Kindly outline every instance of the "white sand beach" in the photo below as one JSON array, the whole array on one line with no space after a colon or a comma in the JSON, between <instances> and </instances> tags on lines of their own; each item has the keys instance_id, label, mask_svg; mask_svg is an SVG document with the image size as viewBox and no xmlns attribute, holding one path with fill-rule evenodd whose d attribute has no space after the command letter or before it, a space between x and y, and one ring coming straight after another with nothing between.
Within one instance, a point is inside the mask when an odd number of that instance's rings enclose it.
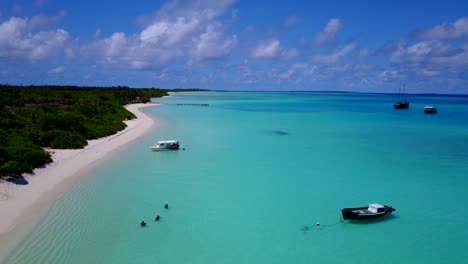
<instances>
[{"instance_id":1,"label":"white sand beach","mask_svg":"<svg viewBox=\"0 0 468 264\"><path fill-rule=\"evenodd\" d=\"M133 104L125 107L137 116L137 119L126 121L127 128L113 135L100 139L88 141L88 145L84 149L70 150L59 150L53 149L49 150L52 154L53 162L45 167L37 169L30 175L25 175L25 185L20 185L2 180L0 184L0 240L6 236L10 237L10 233L17 229L19 229L32 217L42 212L46 209L85 174L86 170L100 161L120 147L130 142L148 131L154 125L155 121L139 110L143 107L154 106L159 104Z\"/></svg>"}]
</instances>

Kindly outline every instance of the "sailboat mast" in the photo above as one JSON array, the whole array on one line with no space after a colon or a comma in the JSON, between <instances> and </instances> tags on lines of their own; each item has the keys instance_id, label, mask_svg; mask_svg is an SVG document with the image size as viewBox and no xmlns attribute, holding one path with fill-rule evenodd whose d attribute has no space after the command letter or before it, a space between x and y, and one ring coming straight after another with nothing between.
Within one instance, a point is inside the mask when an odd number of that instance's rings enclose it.
<instances>
[{"instance_id":1,"label":"sailboat mast","mask_svg":"<svg viewBox=\"0 0 468 264\"><path fill-rule=\"evenodd\" d=\"M406 102L405 93L405 89L406 85L404 82L403 93L403 97Z\"/></svg>"}]
</instances>

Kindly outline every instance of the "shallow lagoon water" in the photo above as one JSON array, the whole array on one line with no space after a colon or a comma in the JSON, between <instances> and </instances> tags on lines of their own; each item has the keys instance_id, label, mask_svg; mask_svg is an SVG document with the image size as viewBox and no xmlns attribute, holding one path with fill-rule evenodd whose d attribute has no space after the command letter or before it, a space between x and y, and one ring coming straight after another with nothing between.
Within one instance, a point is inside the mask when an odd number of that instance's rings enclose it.
<instances>
[{"instance_id":1,"label":"shallow lagoon water","mask_svg":"<svg viewBox=\"0 0 468 264\"><path fill-rule=\"evenodd\" d=\"M154 130L121 149L95 169L69 192L57 201L9 256L6 263L340 263L468 263L468 231L466 227L468 195L468 97L411 96L409 110L393 110L394 96L367 94L311 93L234 93L203 92L199 93L179 93L153 100L166 104L160 107L144 108L145 112L159 122ZM340 222L340 208L360 206L375 202L393 206L396 210L393 215L376 220ZM161 153L149 151L148 146L161 139L178 139L185 150ZM434 103L440 111L435 115L423 115L423 106ZM193 104L209 104L209 106L183 106L176 103ZM143 219L149 224L144 229L138 225ZM157 214L162 217L160 222L152 221ZM166 202L171 207L167 210L162 207ZM321 227L314 226L319 220Z\"/></svg>"}]
</instances>

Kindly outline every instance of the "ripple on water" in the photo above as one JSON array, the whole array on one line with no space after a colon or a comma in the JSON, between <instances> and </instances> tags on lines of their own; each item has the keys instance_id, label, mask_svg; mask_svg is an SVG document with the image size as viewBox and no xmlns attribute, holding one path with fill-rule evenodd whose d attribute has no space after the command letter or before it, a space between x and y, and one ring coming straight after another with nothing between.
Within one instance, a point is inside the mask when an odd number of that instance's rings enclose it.
<instances>
[{"instance_id":1,"label":"ripple on water","mask_svg":"<svg viewBox=\"0 0 468 264\"><path fill-rule=\"evenodd\" d=\"M82 239L90 225L86 223L92 219L97 219L97 211L88 209L86 196L91 192L83 185L79 185L69 194L56 201L47 214L37 225L34 230L12 253L7 260L7 263L70 263L71 252L74 250L78 240Z\"/></svg>"}]
</instances>

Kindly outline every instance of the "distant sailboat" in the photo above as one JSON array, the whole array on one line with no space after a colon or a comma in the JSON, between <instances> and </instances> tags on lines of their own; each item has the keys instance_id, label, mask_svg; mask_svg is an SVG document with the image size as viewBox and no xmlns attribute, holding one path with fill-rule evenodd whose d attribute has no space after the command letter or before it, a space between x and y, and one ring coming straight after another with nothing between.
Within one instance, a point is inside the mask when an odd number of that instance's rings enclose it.
<instances>
[{"instance_id":1,"label":"distant sailboat","mask_svg":"<svg viewBox=\"0 0 468 264\"><path fill-rule=\"evenodd\" d=\"M409 103L406 98L402 100L402 96L401 89L399 89L398 98L398 102L394 104L394 109L408 109L409 107ZM403 97L405 93L405 86L404 84L403 91Z\"/></svg>"}]
</instances>

